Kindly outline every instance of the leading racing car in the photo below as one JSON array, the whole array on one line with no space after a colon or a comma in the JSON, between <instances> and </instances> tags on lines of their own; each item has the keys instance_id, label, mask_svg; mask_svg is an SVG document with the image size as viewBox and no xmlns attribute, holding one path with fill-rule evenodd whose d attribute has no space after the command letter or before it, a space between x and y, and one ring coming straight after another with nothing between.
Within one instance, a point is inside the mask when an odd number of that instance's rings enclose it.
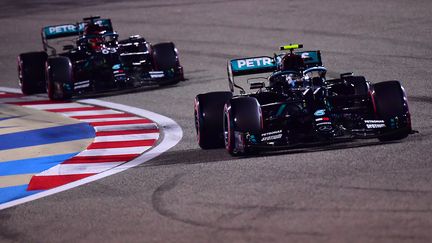
<instances>
[{"instance_id":1,"label":"leading racing car","mask_svg":"<svg viewBox=\"0 0 432 243\"><path fill-rule=\"evenodd\" d=\"M211 92L197 95L195 99L194 115L198 144L203 149L223 147L232 155L242 155L268 148L288 148L305 144L326 143L362 138L377 138L382 141L403 139L412 132L410 115L405 91L399 81L386 81L373 84L361 76L355 76L351 73L345 73L336 78L330 79L326 77L327 70L322 64L321 51L294 51L303 47L300 43L280 47L281 51L288 51L272 56L264 56L235 59L228 62L228 76L230 91ZM248 93L234 80L235 76L258 74L271 73L266 78L252 77L247 80L251 90L257 91ZM235 87L241 91L237 96L233 94Z\"/></svg>"},{"instance_id":2,"label":"leading racing car","mask_svg":"<svg viewBox=\"0 0 432 243\"><path fill-rule=\"evenodd\" d=\"M31 94L47 92L50 99L55 100L62 100L69 99L74 96L104 91L141 87L148 85L165 85L174 84L184 79L183 69L180 64L177 50L172 42L162 43L153 45L140 36L136 35L123 40L118 40L118 35L113 29L111 19L103 19L98 16L83 19L83 21L75 24L66 24L43 27L41 33L44 51L23 53L18 56L18 68L19 84L23 93L27 95ZM62 47L63 52L57 53L57 46ZM74 37L74 40L66 40L66 37Z\"/></svg>"}]
</instances>

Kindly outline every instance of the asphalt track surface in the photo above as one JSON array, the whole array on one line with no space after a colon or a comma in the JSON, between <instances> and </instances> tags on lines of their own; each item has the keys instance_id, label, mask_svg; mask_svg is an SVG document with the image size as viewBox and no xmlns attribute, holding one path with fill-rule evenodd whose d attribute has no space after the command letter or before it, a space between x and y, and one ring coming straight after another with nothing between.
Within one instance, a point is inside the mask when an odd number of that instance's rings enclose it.
<instances>
[{"instance_id":1,"label":"asphalt track surface","mask_svg":"<svg viewBox=\"0 0 432 243\"><path fill-rule=\"evenodd\" d=\"M210 1L187 0L157 1L96 1L90 4L79 1L29 1L3 1L0 5L0 60L1 86L16 87L16 56L21 52L41 49L39 31L41 26L58 23L67 23L85 16L98 14L111 18L120 35L142 34L151 42L174 41L178 47L188 80L175 86L107 97L101 99L153 111L174 119L184 130L183 140L168 152L140 166L77 188L11 208L0 211L0 242L250 242L432 242L432 154L431 150L432 86L432 20L430 13L432 2L428 0L397 0L369 1L365 0L293 1L218 0ZM357 142L334 146L273 153L252 158L232 158L223 150L200 151L195 141L193 123L193 98L198 93L227 89L226 62L229 58L272 54L278 46L291 42L301 42L309 49L322 49L324 64L334 73L349 71L364 75L373 82L396 79L402 81L408 93L414 128L420 132L400 142L381 144L374 140Z\"/></svg>"}]
</instances>

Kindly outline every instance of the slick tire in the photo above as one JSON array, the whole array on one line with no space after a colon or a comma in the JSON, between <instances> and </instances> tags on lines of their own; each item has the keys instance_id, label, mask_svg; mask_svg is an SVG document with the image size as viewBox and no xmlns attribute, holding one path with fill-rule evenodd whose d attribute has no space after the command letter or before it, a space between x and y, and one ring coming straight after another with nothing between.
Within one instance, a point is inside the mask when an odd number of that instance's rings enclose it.
<instances>
[{"instance_id":1,"label":"slick tire","mask_svg":"<svg viewBox=\"0 0 432 243\"><path fill-rule=\"evenodd\" d=\"M70 59L67 57L63 57L57 56L59 57L52 57L48 58L47 63L46 78L47 76L47 85L46 87L49 99L52 100L68 100L72 98L72 94L73 74L72 65Z\"/></svg>"},{"instance_id":2,"label":"slick tire","mask_svg":"<svg viewBox=\"0 0 432 243\"><path fill-rule=\"evenodd\" d=\"M175 84L184 79L183 69L180 65L177 49L175 47L174 43L170 42L165 43L159 43L152 46L153 60L154 69L160 71L174 70L174 76L173 81L167 83L163 83L160 85L170 85Z\"/></svg>"},{"instance_id":3,"label":"slick tire","mask_svg":"<svg viewBox=\"0 0 432 243\"><path fill-rule=\"evenodd\" d=\"M259 103L256 98L250 97L238 97L232 99L225 105L224 110L223 122L224 140L226 150L233 156L243 155L247 155L254 152L245 146L247 144L238 144L235 135L236 132L243 134L247 132L256 133L261 132L262 122L262 118L261 109Z\"/></svg>"},{"instance_id":4,"label":"slick tire","mask_svg":"<svg viewBox=\"0 0 432 243\"><path fill-rule=\"evenodd\" d=\"M48 57L46 52L30 52L18 55L18 71L19 83L21 90L23 94L28 95L39 93L44 93L46 84L45 77L45 67L46 61Z\"/></svg>"},{"instance_id":5,"label":"slick tire","mask_svg":"<svg viewBox=\"0 0 432 243\"><path fill-rule=\"evenodd\" d=\"M223 112L224 106L227 101L232 98L232 92L210 92L212 93L201 94L197 95L195 99L194 115L195 119L195 124L197 140L199 145L202 149L206 149L223 148L224 144L223 135L223 127L222 123L223 119Z\"/></svg>"},{"instance_id":6,"label":"slick tire","mask_svg":"<svg viewBox=\"0 0 432 243\"><path fill-rule=\"evenodd\" d=\"M402 119L406 119L403 122L404 126L399 128L390 135L380 137L379 140L384 141L397 140L402 139L408 136L411 131L411 124L408 106L404 90L399 81L386 81L384 82L377 83L373 85L374 91L374 98L376 107L377 115L380 119L387 120L397 117L402 120Z\"/></svg>"}]
</instances>

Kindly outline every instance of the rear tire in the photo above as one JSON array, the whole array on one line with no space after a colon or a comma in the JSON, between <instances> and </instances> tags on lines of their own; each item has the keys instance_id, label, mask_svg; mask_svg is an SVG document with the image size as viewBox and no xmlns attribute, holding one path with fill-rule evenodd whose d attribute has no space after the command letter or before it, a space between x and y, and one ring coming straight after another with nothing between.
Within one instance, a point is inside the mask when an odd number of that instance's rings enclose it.
<instances>
[{"instance_id":1,"label":"rear tire","mask_svg":"<svg viewBox=\"0 0 432 243\"><path fill-rule=\"evenodd\" d=\"M160 71L165 71L172 70L174 75L173 81L160 84L163 85L168 85L175 84L184 79L183 69L180 64L178 55L177 50L173 42L169 42L165 43L159 43L152 46L153 60L154 69Z\"/></svg>"},{"instance_id":2,"label":"rear tire","mask_svg":"<svg viewBox=\"0 0 432 243\"><path fill-rule=\"evenodd\" d=\"M223 133L223 127L222 123L223 119L223 112L224 106L227 101L232 98L232 92L227 92L222 91L220 92L213 92L204 94L200 94L196 96L195 101L194 118L195 116L195 125L197 136L197 140L199 145L202 149L206 149L221 148L224 146Z\"/></svg>"},{"instance_id":3,"label":"rear tire","mask_svg":"<svg viewBox=\"0 0 432 243\"><path fill-rule=\"evenodd\" d=\"M388 126L389 120L397 120L397 129L392 129L394 132L389 135L386 135L379 138L379 140L384 141L397 140L402 139L408 136L411 131L411 124L410 115L407 102L406 97L404 90L399 81L387 81L374 84L374 97L376 108L378 118L384 120Z\"/></svg>"},{"instance_id":4,"label":"rear tire","mask_svg":"<svg viewBox=\"0 0 432 243\"><path fill-rule=\"evenodd\" d=\"M52 57L47 60L47 68L46 73L47 81L47 85L46 90L47 88L48 97L52 100L67 100L72 98L73 80L73 73L71 61L68 57L63 57L60 56L56 57Z\"/></svg>"},{"instance_id":5,"label":"rear tire","mask_svg":"<svg viewBox=\"0 0 432 243\"><path fill-rule=\"evenodd\" d=\"M39 93L44 93L46 84L45 77L45 67L46 61L48 57L46 52L32 52L28 53L23 53L18 56L18 71L19 83L21 90L23 94L28 95Z\"/></svg>"},{"instance_id":6,"label":"rear tire","mask_svg":"<svg viewBox=\"0 0 432 243\"><path fill-rule=\"evenodd\" d=\"M250 97L239 97L230 100L224 107L224 114L223 125L225 148L230 154L235 156L240 155L246 155L253 152L248 148L245 140L244 133L248 132L253 133L259 133L261 130L262 118L260 105L256 98ZM242 141L238 141L236 137L236 133L241 134L240 136Z\"/></svg>"}]
</instances>

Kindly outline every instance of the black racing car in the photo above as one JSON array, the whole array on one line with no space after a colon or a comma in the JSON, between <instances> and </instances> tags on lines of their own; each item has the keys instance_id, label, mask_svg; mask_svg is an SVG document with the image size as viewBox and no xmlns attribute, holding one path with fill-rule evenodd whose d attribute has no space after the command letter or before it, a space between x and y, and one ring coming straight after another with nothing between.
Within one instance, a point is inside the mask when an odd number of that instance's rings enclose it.
<instances>
[{"instance_id":1,"label":"black racing car","mask_svg":"<svg viewBox=\"0 0 432 243\"><path fill-rule=\"evenodd\" d=\"M405 92L399 81L388 81L372 84L362 76L355 76L351 73L345 73L334 79L326 79L326 69L322 64L320 51L293 51L303 45L288 45L280 48L289 51L272 57L265 56L237 59L228 62L228 72L230 92L213 92L197 95L195 99L195 123L199 146L204 149L224 147L233 155L241 155L267 148L291 148L298 145L344 141L357 138L377 138L382 141L395 140L407 137L412 131L409 110ZM270 76L262 78L256 77L248 79L250 88L258 91L248 93L234 81L234 76L257 74L271 72ZM240 95L233 95L234 88L240 88Z\"/></svg>"},{"instance_id":2,"label":"black racing car","mask_svg":"<svg viewBox=\"0 0 432 243\"><path fill-rule=\"evenodd\" d=\"M67 24L43 27L41 32L44 51L24 53L18 56L18 67L19 83L24 94L31 94L47 92L50 99L55 100L69 99L74 96L90 93L105 91L140 87L150 85L165 85L174 84L184 79L183 69L180 64L177 50L172 42L157 44L153 45L138 35L122 40L118 40L118 35L113 29L110 19L103 19L97 16L86 18L81 22L74 24ZM56 51L56 46L61 46L63 50L60 54ZM64 38L73 36L74 40Z\"/></svg>"}]
</instances>

